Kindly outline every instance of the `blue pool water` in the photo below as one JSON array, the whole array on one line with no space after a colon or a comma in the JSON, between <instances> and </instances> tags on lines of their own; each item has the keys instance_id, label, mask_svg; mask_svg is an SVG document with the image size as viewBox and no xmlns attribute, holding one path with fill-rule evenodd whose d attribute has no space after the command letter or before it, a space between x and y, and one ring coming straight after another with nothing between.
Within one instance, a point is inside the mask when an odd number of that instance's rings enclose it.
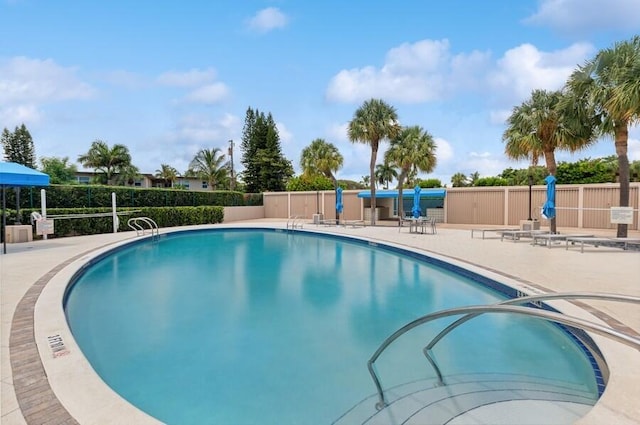
<instances>
[{"instance_id":1,"label":"blue pool water","mask_svg":"<svg viewBox=\"0 0 640 425\"><path fill-rule=\"evenodd\" d=\"M111 253L85 269L68 292L64 303L69 325L85 356L105 382L128 401L167 424L272 424L329 423L376 390L365 364L383 340L400 327L418 317L444 308L498 302L504 296L458 274L398 252L342 239L264 230L232 229L175 233L154 242L135 243ZM583 387L597 397L593 368L579 347L557 327L538 320L502 315L487 315L469 322L450 334L436 346L435 353L443 374L484 373L509 373L553 379ZM436 376L420 352L426 341L454 319L447 319L417 328L400 338L376 363L385 387Z\"/></svg>"}]
</instances>

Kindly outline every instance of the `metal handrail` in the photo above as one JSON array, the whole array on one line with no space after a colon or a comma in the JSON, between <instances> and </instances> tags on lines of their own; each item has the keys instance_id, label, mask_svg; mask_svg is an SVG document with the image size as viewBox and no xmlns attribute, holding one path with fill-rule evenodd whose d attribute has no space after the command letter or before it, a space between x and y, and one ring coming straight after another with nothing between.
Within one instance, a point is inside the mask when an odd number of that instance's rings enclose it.
<instances>
[{"instance_id":1,"label":"metal handrail","mask_svg":"<svg viewBox=\"0 0 640 425\"><path fill-rule=\"evenodd\" d=\"M595 299L607 301L622 302L626 302L640 304L640 297L607 293L581 292L570 292L568 293L554 293L533 295L516 298L503 301L493 305L513 305L543 301L563 299ZM438 380L437 385L444 385L442 374L437 364L432 358L429 352L442 338L459 326L483 313L477 313L475 314L469 314L464 316L450 324L433 338L423 349L423 353L427 359L432 365L437 375Z\"/></svg>"},{"instance_id":2,"label":"metal handrail","mask_svg":"<svg viewBox=\"0 0 640 425\"><path fill-rule=\"evenodd\" d=\"M289 225L291 224L291 228L292 230L296 228L296 221L300 218L302 218L298 215L293 215L295 216L290 216L288 220L286 225L286 229L289 229ZM300 227L302 227L301 224Z\"/></svg>"},{"instance_id":3,"label":"metal handrail","mask_svg":"<svg viewBox=\"0 0 640 425\"><path fill-rule=\"evenodd\" d=\"M422 324L441 318L463 314L472 314L476 316L485 313L510 313L536 317L562 324L593 332L633 347L640 348L640 338L636 338L611 328L582 319L536 308L507 305L497 305L469 306L443 310L423 316L403 326L385 340L368 361L368 368L377 390L379 399L375 406L379 410L387 405L380 381L374 369L373 364L387 347L399 337L408 331Z\"/></svg>"},{"instance_id":4,"label":"metal handrail","mask_svg":"<svg viewBox=\"0 0 640 425\"><path fill-rule=\"evenodd\" d=\"M136 235L139 236L140 234L144 235L146 228L142 226L139 222L145 223L151 231L152 238L159 237L159 227L155 221L148 217L136 217L128 219L127 225L132 229L136 231ZM155 230L155 235L153 234Z\"/></svg>"}]
</instances>

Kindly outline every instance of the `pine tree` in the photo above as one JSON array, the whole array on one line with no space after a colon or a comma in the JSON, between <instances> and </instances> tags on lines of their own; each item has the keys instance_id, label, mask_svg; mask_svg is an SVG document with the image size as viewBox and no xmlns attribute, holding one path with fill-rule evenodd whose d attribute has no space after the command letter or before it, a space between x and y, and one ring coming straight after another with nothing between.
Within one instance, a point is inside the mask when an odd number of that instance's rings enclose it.
<instances>
[{"instance_id":1,"label":"pine tree","mask_svg":"<svg viewBox=\"0 0 640 425\"><path fill-rule=\"evenodd\" d=\"M33 141L31 136L25 125L23 123L20 127L16 127L13 133L9 132L6 128L3 131L1 139L4 150L5 159L10 162L13 162L24 165L31 168L36 168L35 162L35 150Z\"/></svg>"},{"instance_id":2,"label":"pine tree","mask_svg":"<svg viewBox=\"0 0 640 425\"><path fill-rule=\"evenodd\" d=\"M270 112L267 116L256 109L255 113L250 107L246 115L241 147L243 151L242 162L245 168L242 174L245 185L245 190L250 193L254 193L266 191L285 191L287 181L293 174L293 167L290 161L283 156L279 140L279 136L275 122Z\"/></svg>"}]
</instances>

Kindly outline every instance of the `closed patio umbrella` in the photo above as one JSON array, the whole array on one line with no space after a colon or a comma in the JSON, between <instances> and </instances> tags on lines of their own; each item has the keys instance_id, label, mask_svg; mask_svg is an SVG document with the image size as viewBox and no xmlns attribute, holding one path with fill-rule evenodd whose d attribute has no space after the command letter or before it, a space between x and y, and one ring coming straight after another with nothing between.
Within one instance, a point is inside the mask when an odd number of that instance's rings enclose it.
<instances>
[{"instance_id":1,"label":"closed patio umbrella","mask_svg":"<svg viewBox=\"0 0 640 425\"><path fill-rule=\"evenodd\" d=\"M548 175L545 180L547 187L546 194L547 192L547 199L543 206L541 214L543 218L553 220L556 216L555 204L556 178L552 175ZM553 228L552 231L556 231Z\"/></svg>"},{"instance_id":2,"label":"closed patio umbrella","mask_svg":"<svg viewBox=\"0 0 640 425\"><path fill-rule=\"evenodd\" d=\"M414 199L413 203L412 212L414 218L419 218L421 215L420 201L421 193L421 187L417 185L414 190Z\"/></svg>"},{"instance_id":3,"label":"closed patio umbrella","mask_svg":"<svg viewBox=\"0 0 640 425\"><path fill-rule=\"evenodd\" d=\"M343 189L339 186L336 191L336 219L340 219L338 215L342 213L343 211L343 193L342 195Z\"/></svg>"}]
</instances>

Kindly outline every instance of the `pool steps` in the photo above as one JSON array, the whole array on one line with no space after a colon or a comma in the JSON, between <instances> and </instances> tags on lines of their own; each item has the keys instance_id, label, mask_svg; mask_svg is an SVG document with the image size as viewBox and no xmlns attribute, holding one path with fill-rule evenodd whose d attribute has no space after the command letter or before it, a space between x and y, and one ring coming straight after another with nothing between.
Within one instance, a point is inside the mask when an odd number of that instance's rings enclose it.
<instances>
[{"instance_id":1,"label":"pool steps","mask_svg":"<svg viewBox=\"0 0 640 425\"><path fill-rule=\"evenodd\" d=\"M568 383L514 375L498 374L492 375L478 374L471 375L447 376L447 386L437 386L437 380L422 380L391 388L387 393L388 403L385 408L377 411L376 404L377 395L373 394L360 402L333 423L335 425L358 424L366 425L389 424L452 424L458 422L467 424L486 423L488 416L491 423L513 423L513 417L527 418L527 423L538 423L536 418L540 418L540 423L572 423L587 413L597 401L592 393L578 386Z\"/></svg>"}]
</instances>

